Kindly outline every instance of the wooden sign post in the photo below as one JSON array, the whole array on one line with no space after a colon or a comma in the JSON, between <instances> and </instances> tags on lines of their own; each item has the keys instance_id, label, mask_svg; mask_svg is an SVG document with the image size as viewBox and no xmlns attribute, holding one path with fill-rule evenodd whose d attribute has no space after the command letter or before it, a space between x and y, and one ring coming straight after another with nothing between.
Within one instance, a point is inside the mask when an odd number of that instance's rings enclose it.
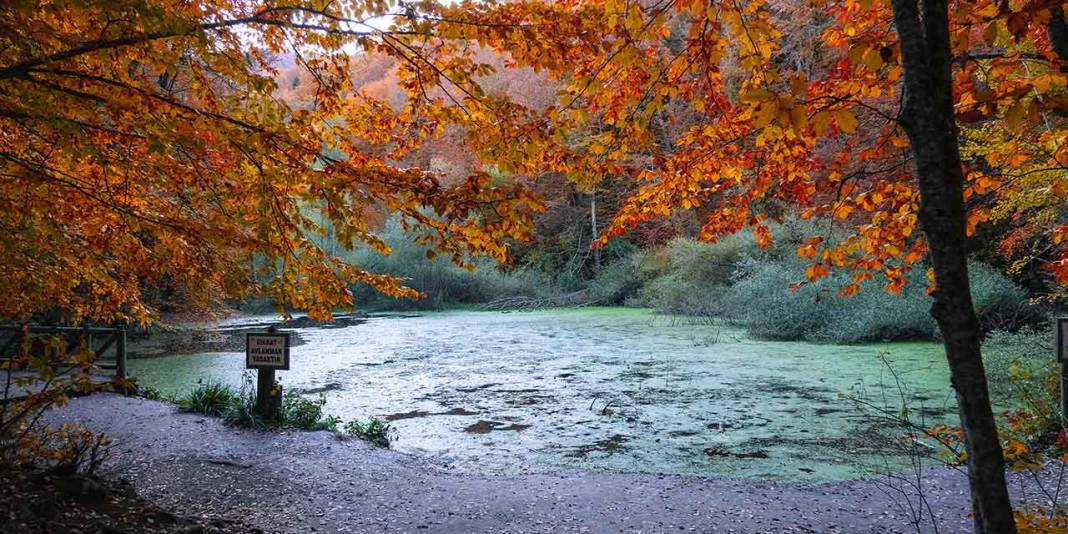
<instances>
[{"instance_id":1,"label":"wooden sign post","mask_svg":"<svg viewBox=\"0 0 1068 534\"><path fill-rule=\"evenodd\" d=\"M1060 387L1062 428L1068 428L1068 318L1062 317L1057 319L1056 330L1056 343L1057 359L1059 363L1060 371Z\"/></svg>"},{"instance_id":2,"label":"wooden sign post","mask_svg":"<svg viewBox=\"0 0 1068 534\"><path fill-rule=\"evenodd\" d=\"M257 369L257 396L256 407L259 414L268 419L275 419L280 415L282 394L280 386L273 396L271 393L275 386L275 370L288 370L290 362L290 334L278 332L274 327L270 327L267 333L246 333L246 369Z\"/></svg>"}]
</instances>

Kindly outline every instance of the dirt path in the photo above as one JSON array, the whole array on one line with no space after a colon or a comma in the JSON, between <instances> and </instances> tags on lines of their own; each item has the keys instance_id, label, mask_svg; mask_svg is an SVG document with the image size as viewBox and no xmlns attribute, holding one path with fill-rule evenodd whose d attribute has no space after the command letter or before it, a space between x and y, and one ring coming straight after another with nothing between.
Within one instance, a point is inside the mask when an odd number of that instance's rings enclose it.
<instances>
[{"instance_id":1,"label":"dirt path","mask_svg":"<svg viewBox=\"0 0 1068 534\"><path fill-rule=\"evenodd\" d=\"M341 441L326 432L256 432L228 428L213 418L176 412L169 404L113 395L96 395L78 399L52 415L53 421L76 421L113 438L115 446L107 474L129 480L141 495L182 513L240 519L267 532L441 532L446 533L491 532L524 533L540 532L641 533L680 532L812 532L885 533L913 531L891 500L870 481L807 485L776 484L753 481L631 474L592 474L493 476L465 474L423 458L373 448L359 441ZM947 469L929 478L927 493L940 520L939 532L969 532L967 488L963 475Z\"/></svg>"}]
</instances>

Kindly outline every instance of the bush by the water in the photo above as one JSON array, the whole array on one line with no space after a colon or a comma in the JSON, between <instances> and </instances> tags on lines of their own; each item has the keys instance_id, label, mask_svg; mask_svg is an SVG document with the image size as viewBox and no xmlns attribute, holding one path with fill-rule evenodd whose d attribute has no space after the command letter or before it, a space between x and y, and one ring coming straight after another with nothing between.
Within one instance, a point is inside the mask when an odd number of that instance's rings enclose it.
<instances>
[{"instance_id":1,"label":"bush by the water","mask_svg":"<svg viewBox=\"0 0 1068 534\"><path fill-rule=\"evenodd\" d=\"M637 301L664 312L691 315L719 315L722 311L722 298L732 283L736 271L744 258L752 257L758 248L749 234L735 234L724 238L715 244L704 243L691 239L681 238L673 240L666 246L636 259L635 270L648 280L637 297Z\"/></svg>"},{"instance_id":2,"label":"bush by the water","mask_svg":"<svg viewBox=\"0 0 1068 534\"><path fill-rule=\"evenodd\" d=\"M861 291L852 297L838 297L837 290L850 282L851 274L846 272L834 272L821 282L805 284L795 291L783 290L793 282L805 280L804 265L799 262L771 261L752 261L739 268L739 280L726 291L723 298L723 310L726 316L741 323L756 337L775 339L843 343L884 340L931 339L937 337L937 325L929 313L931 298L926 294L927 281L921 268L908 275L909 282L899 294L886 293L877 279L861 284ZM1017 310L1027 308L1027 293L989 266L973 262L969 267L976 310L983 324L1006 325L1009 314L1022 316Z\"/></svg>"},{"instance_id":3,"label":"bush by the water","mask_svg":"<svg viewBox=\"0 0 1068 534\"><path fill-rule=\"evenodd\" d=\"M860 292L849 298L838 298L836 289L849 283L849 273L835 273L819 283L806 284L794 291L786 289L793 283L805 280L804 266L798 262L751 261L741 267L739 280L723 294L723 307L727 317L745 326L752 335L759 338L844 343L888 339L933 338L936 332L934 321L926 311L929 305L923 285L916 275L899 295L886 294L873 282L864 284Z\"/></svg>"},{"instance_id":4,"label":"bush by the water","mask_svg":"<svg viewBox=\"0 0 1068 534\"><path fill-rule=\"evenodd\" d=\"M201 381L190 391L175 400L180 410L220 417L229 425L253 428L292 428L307 431L330 431L344 437L356 437L382 447L390 447L392 428L387 423L372 417L365 422L357 421L346 422L337 416L325 414L323 408L327 402L324 395L310 399L294 391L283 394L281 411L278 418L272 420L264 419L256 410L256 395L251 376L246 374L241 388L236 390L227 384L211 380Z\"/></svg>"},{"instance_id":5,"label":"bush by the water","mask_svg":"<svg viewBox=\"0 0 1068 534\"><path fill-rule=\"evenodd\" d=\"M335 416L326 415L323 411L326 401L325 396L321 394L317 397L310 399L294 392L288 392L283 396L282 417L282 425L308 431L326 430L335 431L341 420Z\"/></svg>"},{"instance_id":6,"label":"bush by the water","mask_svg":"<svg viewBox=\"0 0 1068 534\"><path fill-rule=\"evenodd\" d=\"M195 387L183 396L177 398L176 403L181 411L200 413L218 417L224 414L235 400L236 394L229 385L209 379L205 381L199 381Z\"/></svg>"},{"instance_id":7,"label":"bush by the water","mask_svg":"<svg viewBox=\"0 0 1068 534\"><path fill-rule=\"evenodd\" d=\"M390 448L394 432L390 424L373 416L367 420L362 422L357 420L348 421L341 428L341 435L348 437L355 437L366 441L374 445L385 448Z\"/></svg>"},{"instance_id":8,"label":"bush by the water","mask_svg":"<svg viewBox=\"0 0 1068 534\"><path fill-rule=\"evenodd\" d=\"M548 280L531 271L504 272L491 260L477 260L475 270L468 270L454 264L448 257L428 257L428 247L417 243L403 230L397 221L391 219L381 236L393 251L387 257L369 249L362 249L350 254L347 260L374 272L392 275L407 279L406 285L424 293L426 297L416 300L397 300L382 295L365 286L353 287L356 300L361 306L373 308L439 309L447 305L480 304L504 297L519 296L539 297L550 293Z\"/></svg>"},{"instance_id":9,"label":"bush by the water","mask_svg":"<svg viewBox=\"0 0 1068 534\"><path fill-rule=\"evenodd\" d=\"M796 250L806 237L827 231L810 221L789 220L772 228L775 241L771 247L761 250L749 232L728 236L713 245L680 237L661 249L635 256L632 278L645 281L640 291L631 301L668 313L692 315L712 315L746 328L752 336L769 339L845 343L883 340L932 339L938 335L937 326L929 312L931 300L926 291L925 267L919 264L908 277L909 282L900 294L888 294L878 279L863 283L860 293L848 298L839 297L836 292L851 281L852 273L837 270L821 282L804 284L796 292L789 289L791 284L806 280L804 263L796 257ZM974 262L969 265L973 296L984 330L1013 329L1044 320L1040 309L1028 304L1027 293L991 266Z\"/></svg>"},{"instance_id":10,"label":"bush by the water","mask_svg":"<svg viewBox=\"0 0 1068 534\"><path fill-rule=\"evenodd\" d=\"M990 333L984 341L982 348L984 366L987 376L991 396L995 403L1002 405L1011 404L1018 396L1018 387L1021 380L1030 380L1055 371L1056 364L1055 360L1054 325L1049 323L1036 326L1029 326L1014 332L999 330ZM1045 381L1041 378L1036 378L1040 383ZM1036 391L1042 388L1027 388Z\"/></svg>"}]
</instances>

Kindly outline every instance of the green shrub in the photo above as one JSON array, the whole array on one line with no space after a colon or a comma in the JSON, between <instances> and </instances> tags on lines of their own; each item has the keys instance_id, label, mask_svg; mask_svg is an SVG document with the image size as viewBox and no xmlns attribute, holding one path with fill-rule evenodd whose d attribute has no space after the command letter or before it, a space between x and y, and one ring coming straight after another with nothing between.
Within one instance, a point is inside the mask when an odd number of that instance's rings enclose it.
<instances>
[{"instance_id":1,"label":"green shrub","mask_svg":"<svg viewBox=\"0 0 1068 534\"><path fill-rule=\"evenodd\" d=\"M292 428L307 431L331 431L343 437L354 437L365 440L377 446L389 448L394 431L388 423L373 417L365 421L356 420L345 422L337 416L324 414L323 409L326 403L325 396L321 394L314 398L306 398L295 392L285 393L282 399L282 412L277 420L266 420L258 413L256 405L256 393L251 373L244 373L241 389L235 391L228 385L211 380L199 382L193 390L176 401L181 411L201 413L222 418L229 425L247 428Z\"/></svg>"},{"instance_id":2,"label":"green shrub","mask_svg":"<svg viewBox=\"0 0 1068 534\"><path fill-rule=\"evenodd\" d=\"M1039 326L1027 326L1015 332L997 330L988 334L982 346L983 360L991 396L995 403L1003 404L1010 403L1018 396L1015 389L1013 377L1014 373L1018 376L1023 373L1035 375L1041 374L1046 365L1055 360L1055 328L1051 323Z\"/></svg>"},{"instance_id":3,"label":"green shrub","mask_svg":"<svg viewBox=\"0 0 1068 534\"><path fill-rule=\"evenodd\" d=\"M641 267L648 275L649 280L642 291L642 302L660 311L693 315L719 314L722 296L731 283L733 275L742 261L759 252L750 234L741 233L725 237L712 245L687 238L678 238L670 242L664 249L645 259Z\"/></svg>"},{"instance_id":4,"label":"green shrub","mask_svg":"<svg viewBox=\"0 0 1068 534\"><path fill-rule=\"evenodd\" d=\"M193 389L185 395L177 399L177 404L180 411L199 413L214 416L220 416L227 411L231 403L235 400L236 395L229 385L209 379L205 381L199 381Z\"/></svg>"},{"instance_id":5,"label":"green shrub","mask_svg":"<svg viewBox=\"0 0 1068 534\"><path fill-rule=\"evenodd\" d=\"M317 431L322 430L335 431L341 420L335 416L324 415L323 408L326 402L325 396L321 394L316 399L308 399L296 393L286 393L283 398L283 419L282 423L284 426L309 431Z\"/></svg>"},{"instance_id":6,"label":"green shrub","mask_svg":"<svg viewBox=\"0 0 1068 534\"><path fill-rule=\"evenodd\" d=\"M628 304L639 295L645 283L644 273L640 268L640 264L644 256L642 252L635 251L628 255L617 258L605 265L597 275L586 284L590 301L603 306Z\"/></svg>"},{"instance_id":7,"label":"green shrub","mask_svg":"<svg viewBox=\"0 0 1068 534\"><path fill-rule=\"evenodd\" d=\"M393 430L390 424L378 418L372 417L364 422L353 420L345 423L342 429L343 436L352 437L356 437L369 442L374 445L385 448L389 448L392 441Z\"/></svg>"},{"instance_id":8,"label":"green shrub","mask_svg":"<svg viewBox=\"0 0 1068 534\"><path fill-rule=\"evenodd\" d=\"M425 298L416 300L399 300L384 296L364 285L352 288L358 303L363 307L400 309L439 309L449 305L478 304L509 296L522 296L537 297L546 295L550 286L547 278L533 271L521 269L509 272L503 272L494 261L485 259L477 260L473 271L461 268L445 257L428 258L428 247L415 242L396 220L390 220L380 236L392 248L392 254L386 257L366 248L348 254L345 259L374 272L392 275L407 279L406 285L425 293Z\"/></svg>"},{"instance_id":9,"label":"green shrub","mask_svg":"<svg viewBox=\"0 0 1068 534\"><path fill-rule=\"evenodd\" d=\"M269 426L273 422L265 421L259 414L256 407L256 392L251 373L244 373L241 389L233 395L225 410L221 414L222 419L228 424L235 426L250 428L263 428Z\"/></svg>"},{"instance_id":10,"label":"green shrub","mask_svg":"<svg viewBox=\"0 0 1068 534\"><path fill-rule=\"evenodd\" d=\"M1024 327L1038 325L1046 321L1046 313L1042 308L1029 302L1027 292L995 268L979 262L973 262L968 265L974 305L984 331L989 332L997 330L1014 331Z\"/></svg>"},{"instance_id":11,"label":"green shrub","mask_svg":"<svg viewBox=\"0 0 1068 534\"><path fill-rule=\"evenodd\" d=\"M849 343L870 341L916 339L934 339L938 336L937 326L929 311L931 302L926 293L927 282L921 265L908 275L909 282L899 294L889 294L884 291L880 280L865 281L859 294L847 298L837 297L837 290L850 282L851 273L836 270L827 278L817 283L810 283L793 292L788 289L791 283L805 280L804 265L798 261L771 261L749 260L739 268L737 282L729 288L723 298L721 311L727 319L745 326L751 335L758 338L820 342ZM1025 293L997 271L982 264L973 264L971 268L973 281L973 294L981 319L1000 310L1026 308Z\"/></svg>"},{"instance_id":12,"label":"green shrub","mask_svg":"<svg viewBox=\"0 0 1068 534\"><path fill-rule=\"evenodd\" d=\"M326 402L324 395L311 399L306 398L297 393L289 392L285 393L282 399L282 408L279 418L272 420L265 420L257 410L256 390L250 373L245 373L240 390L236 393L231 390L231 396L224 410L218 413L226 423L235 426L251 428L282 427L310 431L325 430L334 431L341 422L339 418L323 414L323 408Z\"/></svg>"}]
</instances>

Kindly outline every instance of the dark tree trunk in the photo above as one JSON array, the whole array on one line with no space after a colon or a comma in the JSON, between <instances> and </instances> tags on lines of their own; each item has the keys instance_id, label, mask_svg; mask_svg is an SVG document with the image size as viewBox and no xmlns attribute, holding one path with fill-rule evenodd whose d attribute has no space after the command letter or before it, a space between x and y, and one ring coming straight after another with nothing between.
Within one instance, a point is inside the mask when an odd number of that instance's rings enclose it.
<instances>
[{"instance_id":1,"label":"dark tree trunk","mask_svg":"<svg viewBox=\"0 0 1068 534\"><path fill-rule=\"evenodd\" d=\"M1052 49L1062 61L1068 61L1068 22L1066 22L1064 11L1061 6L1055 6L1050 9L1051 15L1050 21L1047 24L1047 33L1050 40ZM1061 67L1062 72L1065 71L1065 67Z\"/></svg>"},{"instance_id":2,"label":"dark tree trunk","mask_svg":"<svg viewBox=\"0 0 1068 534\"><path fill-rule=\"evenodd\" d=\"M977 532L987 534L1010 534L1016 532L1005 478L1004 461L988 393L987 383L980 352L980 329L971 298L967 266L966 213L963 201L963 177L956 126L954 121L947 2L943 0L891 0L903 62L905 101L900 121L909 138L916 163L921 197L919 218L928 243L936 281L932 313L942 333L968 454L967 460Z\"/></svg>"}]
</instances>

